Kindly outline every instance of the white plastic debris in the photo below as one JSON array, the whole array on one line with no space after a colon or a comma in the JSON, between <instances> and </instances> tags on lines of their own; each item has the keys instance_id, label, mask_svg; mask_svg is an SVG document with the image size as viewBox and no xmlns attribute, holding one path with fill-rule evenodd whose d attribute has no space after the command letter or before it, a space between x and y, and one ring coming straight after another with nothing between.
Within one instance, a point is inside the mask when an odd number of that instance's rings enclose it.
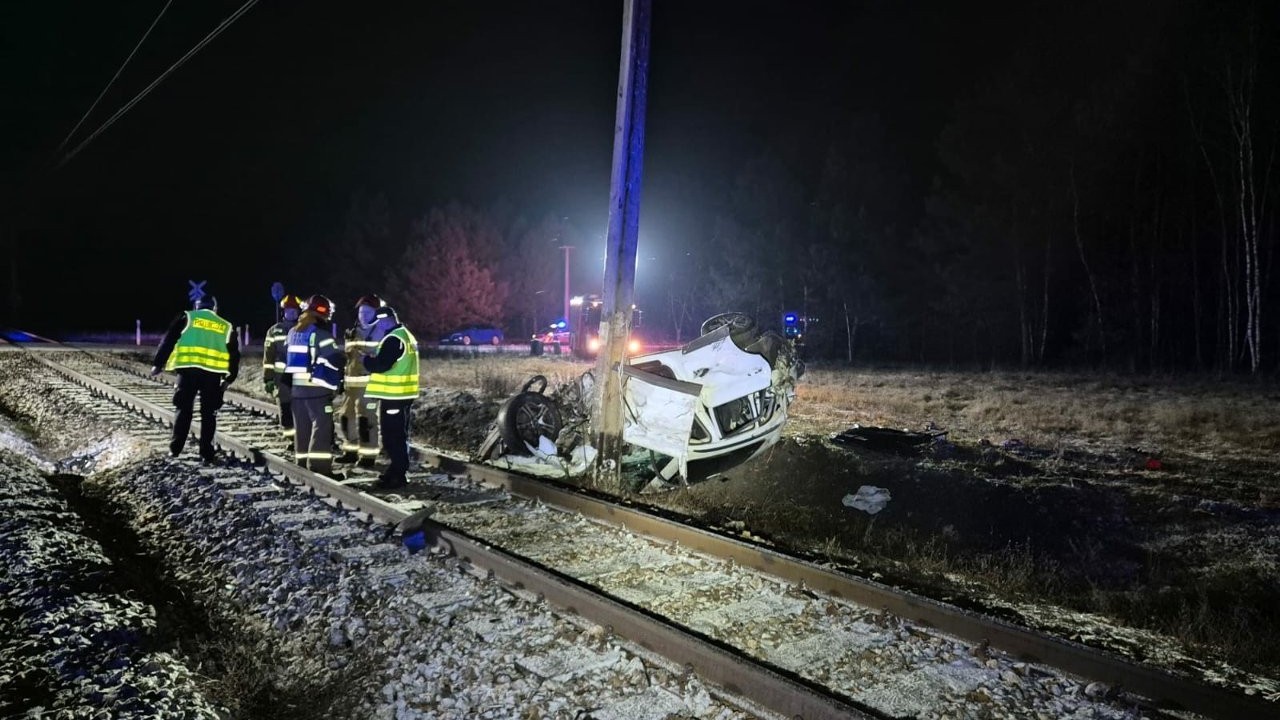
<instances>
[{"instance_id":1,"label":"white plastic debris","mask_svg":"<svg viewBox=\"0 0 1280 720\"><path fill-rule=\"evenodd\" d=\"M538 446L534 451L536 455L546 458L557 456L558 451L555 442L546 436L540 436Z\"/></svg>"},{"instance_id":2,"label":"white plastic debris","mask_svg":"<svg viewBox=\"0 0 1280 720\"><path fill-rule=\"evenodd\" d=\"M887 489L866 485L862 485L855 494L847 494L842 501L843 505L875 515L885 508L891 499L891 494Z\"/></svg>"}]
</instances>

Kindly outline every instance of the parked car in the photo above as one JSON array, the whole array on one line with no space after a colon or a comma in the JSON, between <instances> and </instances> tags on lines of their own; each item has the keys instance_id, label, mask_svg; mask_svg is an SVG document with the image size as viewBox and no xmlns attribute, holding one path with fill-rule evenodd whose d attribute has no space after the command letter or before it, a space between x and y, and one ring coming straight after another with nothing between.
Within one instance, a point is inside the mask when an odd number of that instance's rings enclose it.
<instances>
[{"instance_id":1,"label":"parked car","mask_svg":"<svg viewBox=\"0 0 1280 720\"><path fill-rule=\"evenodd\" d=\"M488 344L497 346L503 343L504 337L502 330L491 325L476 324L464 327L440 338L439 345L465 345Z\"/></svg>"}]
</instances>

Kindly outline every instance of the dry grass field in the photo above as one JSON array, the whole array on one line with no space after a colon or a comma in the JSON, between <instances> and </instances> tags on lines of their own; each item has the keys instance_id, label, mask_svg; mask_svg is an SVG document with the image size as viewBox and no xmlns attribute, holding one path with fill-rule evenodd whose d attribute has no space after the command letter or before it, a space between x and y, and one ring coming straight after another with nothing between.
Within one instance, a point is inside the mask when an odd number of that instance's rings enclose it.
<instances>
[{"instance_id":1,"label":"dry grass field","mask_svg":"<svg viewBox=\"0 0 1280 720\"><path fill-rule=\"evenodd\" d=\"M982 439L998 442L1013 438L1041 448L1092 446L1102 449L1136 448L1156 456L1165 452L1192 453L1208 459L1265 459L1280 452L1280 387L1273 382L1225 381L1194 377L1170 378L1015 372L928 372L912 370L862 370L818 365L810 367L799 385L786 430L788 436L826 436L856 425L919 429L930 423L949 431L952 441L976 443ZM425 386L475 393L484 397L506 397L532 375L543 374L553 386L574 379L593 365L570 358L443 354L424 361L423 378Z\"/></svg>"},{"instance_id":2,"label":"dry grass field","mask_svg":"<svg viewBox=\"0 0 1280 720\"><path fill-rule=\"evenodd\" d=\"M1041 448L1084 444L1117 449L1132 447L1155 453L1173 451L1198 454L1208 458L1257 458L1274 455L1280 447L1280 388L1273 382L1221 381L1199 378L1168 378L1080 375L1067 373L866 371L818 366L810 370L801 382L788 430L794 434L827 434L855 424L918 429L929 421L950 431L952 440L971 443L983 438L996 442L1014 437Z\"/></svg>"}]
</instances>

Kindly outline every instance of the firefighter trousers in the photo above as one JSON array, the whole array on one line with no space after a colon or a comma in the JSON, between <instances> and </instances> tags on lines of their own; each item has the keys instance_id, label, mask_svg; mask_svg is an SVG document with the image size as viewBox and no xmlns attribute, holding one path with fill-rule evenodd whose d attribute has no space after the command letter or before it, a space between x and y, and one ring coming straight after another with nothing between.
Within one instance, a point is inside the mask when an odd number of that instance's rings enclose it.
<instances>
[{"instance_id":1,"label":"firefighter trousers","mask_svg":"<svg viewBox=\"0 0 1280 720\"><path fill-rule=\"evenodd\" d=\"M343 441L341 447L343 453L357 454L359 460L375 460L379 452L379 431L378 400L366 398L363 386L347 384L345 388L344 398L339 411L339 423Z\"/></svg>"},{"instance_id":2,"label":"firefighter trousers","mask_svg":"<svg viewBox=\"0 0 1280 720\"><path fill-rule=\"evenodd\" d=\"M297 464L320 474L328 475L332 473L333 452L333 394L301 398L295 397L292 401L292 410L296 434L294 438L295 458Z\"/></svg>"},{"instance_id":3,"label":"firefighter trousers","mask_svg":"<svg viewBox=\"0 0 1280 720\"><path fill-rule=\"evenodd\" d=\"M275 390L279 413L280 423L283 437L292 439L295 434L292 407L292 389L291 384L292 376L284 375L284 380L277 383Z\"/></svg>"}]
</instances>

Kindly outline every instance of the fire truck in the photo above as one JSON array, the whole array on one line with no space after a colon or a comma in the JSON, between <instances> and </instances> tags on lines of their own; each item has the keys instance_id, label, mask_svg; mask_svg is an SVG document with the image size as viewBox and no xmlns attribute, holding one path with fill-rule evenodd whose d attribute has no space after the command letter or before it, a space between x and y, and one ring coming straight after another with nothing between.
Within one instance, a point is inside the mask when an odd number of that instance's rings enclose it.
<instances>
[{"instance_id":1,"label":"fire truck","mask_svg":"<svg viewBox=\"0 0 1280 720\"><path fill-rule=\"evenodd\" d=\"M547 346L559 345L560 352L568 351L579 357L588 358L596 356L600 349L600 329L602 318L603 299L597 295L575 296L570 302L572 314L576 316L576 327L562 319L550 325L544 333L535 338ZM641 352L645 346L635 330L643 325L643 311L633 307L632 331L628 346L628 353L633 355Z\"/></svg>"}]
</instances>

